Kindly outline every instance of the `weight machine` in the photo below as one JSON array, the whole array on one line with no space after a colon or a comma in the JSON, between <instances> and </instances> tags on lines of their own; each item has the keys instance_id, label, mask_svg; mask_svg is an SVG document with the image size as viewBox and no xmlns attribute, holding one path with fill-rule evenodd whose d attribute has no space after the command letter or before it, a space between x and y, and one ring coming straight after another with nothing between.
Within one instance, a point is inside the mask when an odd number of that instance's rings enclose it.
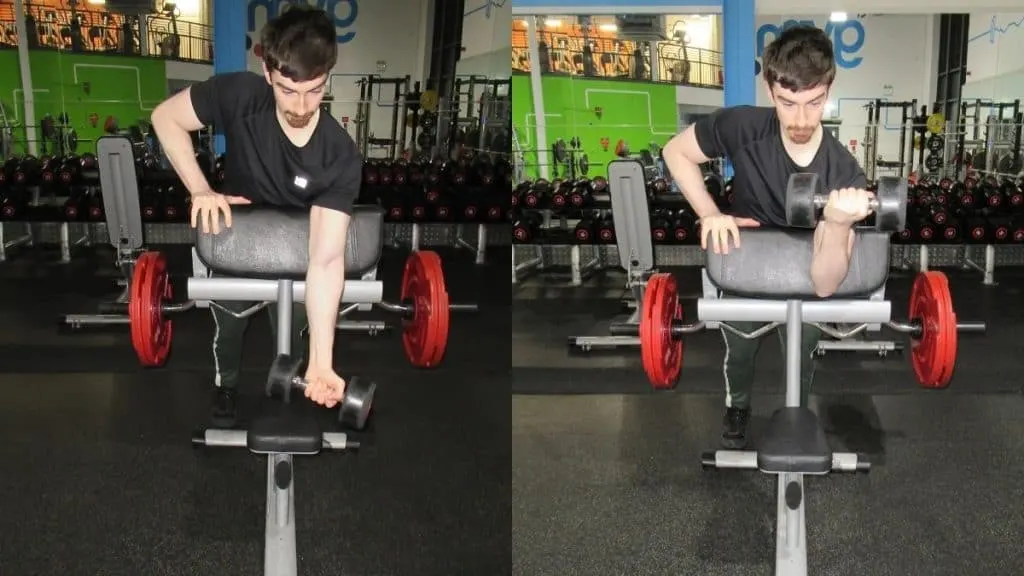
<instances>
[{"instance_id":1,"label":"weight machine","mask_svg":"<svg viewBox=\"0 0 1024 576\"><path fill-rule=\"evenodd\" d=\"M361 87L355 123L357 128L356 141L364 158L370 158L369 151L371 146L388 149L387 159L394 160L404 151L406 140L406 122L409 106L407 97L411 80L410 76L388 78L375 75L368 75L355 82ZM388 138L375 138L370 128L370 118L374 105L378 107L390 107L392 111L390 134ZM394 90L392 102L381 102L382 90L384 86L392 86Z\"/></svg>"},{"instance_id":2,"label":"weight machine","mask_svg":"<svg viewBox=\"0 0 1024 576\"><path fill-rule=\"evenodd\" d=\"M623 324L638 327L648 280L656 272L644 167L638 161L626 160L616 160L608 164L608 186L620 265L626 272L626 286L630 296L625 305L633 310ZM574 336L569 339L570 347L586 352L597 348L604 349L640 346L640 340L638 336L609 334L600 336ZM582 267L588 270L596 265L596 259ZM623 181L632 184L623 187Z\"/></svg>"},{"instance_id":3,"label":"weight machine","mask_svg":"<svg viewBox=\"0 0 1024 576\"><path fill-rule=\"evenodd\" d=\"M449 158L454 158L462 144L476 150L506 154L509 150L509 133L511 129L511 116L510 79L494 79L476 75L456 78L453 95L441 99L438 111L438 128L435 143L438 151L444 151Z\"/></svg>"},{"instance_id":4,"label":"weight machine","mask_svg":"<svg viewBox=\"0 0 1024 576\"><path fill-rule=\"evenodd\" d=\"M983 150L971 154L971 167L986 174L994 174L1015 178L1024 166L1021 156L1023 114L1020 100L997 102L975 99L975 100L961 102L957 145L961 155L965 159L970 147L981 145ZM959 162L955 174L958 179L961 175L961 165L967 162ZM989 114L983 120L982 113L983 109L989 109ZM970 138L968 138L968 119L971 120Z\"/></svg>"},{"instance_id":5,"label":"weight machine","mask_svg":"<svg viewBox=\"0 0 1024 576\"><path fill-rule=\"evenodd\" d=\"M117 286L123 286L121 293L111 301L100 304L96 314L66 314L62 323L73 330L87 326L122 325L130 323L127 311L133 288L132 281L135 274L136 261L143 251L144 235L138 186L134 181L131 185L122 181L125 174L135 177L135 163L134 146L127 137L103 137L97 140L97 155L100 183L109 240L116 252L115 264L121 276L117 281Z\"/></svg>"},{"instance_id":6,"label":"weight machine","mask_svg":"<svg viewBox=\"0 0 1024 576\"><path fill-rule=\"evenodd\" d=\"M589 162L587 154L580 152L582 146L578 137L572 137L568 146L562 138L557 139L552 150L553 168L552 174L554 178L564 177L569 180L574 180L580 176L586 176L589 172ZM566 172L560 176L559 172L562 167Z\"/></svg>"},{"instance_id":7,"label":"weight machine","mask_svg":"<svg viewBox=\"0 0 1024 576\"><path fill-rule=\"evenodd\" d=\"M908 125L916 113L917 105L917 99L907 102L894 102L877 99L867 105L868 113L868 123L865 129L864 146L864 163L866 175L869 181L876 181L878 168L897 170L897 175L907 177L912 170L912 162L907 162L908 156L912 161L914 144L913 138L907 138ZM879 159L877 145L879 126L885 122L885 111L891 109L900 109L902 116L900 125L899 152L897 161L887 161Z\"/></svg>"}]
</instances>

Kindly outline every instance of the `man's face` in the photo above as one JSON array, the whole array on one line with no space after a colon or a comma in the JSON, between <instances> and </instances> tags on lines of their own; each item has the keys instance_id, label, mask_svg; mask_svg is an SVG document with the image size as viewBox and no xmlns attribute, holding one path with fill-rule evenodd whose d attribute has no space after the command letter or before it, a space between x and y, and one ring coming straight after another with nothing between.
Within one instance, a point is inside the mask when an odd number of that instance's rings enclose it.
<instances>
[{"instance_id":1,"label":"man's face","mask_svg":"<svg viewBox=\"0 0 1024 576\"><path fill-rule=\"evenodd\" d=\"M326 91L327 75L303 82L295 82L283 76L277 71L269 71L264 67L265 78L272 85L278 111L291 128L301 128L306 127L315 115Z\"/></svg>"},{"instance_id":2,"label":"man's face","mask_svg":"<svg viewBox=\"0 0 1024 576\"><path fill-rule=\"evenodd\" d=\"M798 92L794 92L777 85L769 86L769 95L776 109L782 128L789 139L796 144L804 144L810 141L822 119L828 97L829 87L825 86L818 87Z\"/></svg>"}]
</instances>

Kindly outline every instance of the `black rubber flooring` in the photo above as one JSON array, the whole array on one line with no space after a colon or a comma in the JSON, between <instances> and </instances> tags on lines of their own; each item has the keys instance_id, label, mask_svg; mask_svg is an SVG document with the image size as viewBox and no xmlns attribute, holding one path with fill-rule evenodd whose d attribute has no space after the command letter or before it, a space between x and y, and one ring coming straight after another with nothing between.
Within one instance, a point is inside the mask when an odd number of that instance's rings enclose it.
<instances>
[{"instance_id":1,"label":"black rubber flooring","mask_svg":"<svg viewBox=\"0 0 1024 576\"><path fill-rule=\"evenodd\" d=\"M71 265L54 264L55 254L16 255L0 268L0 490L6 496L0 508L0 575L261 574L265 503L265 460L242 449L192 449L190 432L205 422L212 379L210 312L201 309L180 316L176 324L173 356L165 368L141 370L133 356L126 327L69 334L59 331L57 319L66 312L90 312L96 299L114 293L104 276L111 260L103 253L78 255ZM469 252L443 252L451 299L480 301L481 314L453 317L450 343L444 365L434 370L417 370L404 361L399 333L375 337L339 333L336 359L340 373L370 376L379 383L374 415L366 431L352 435L364 443L361 451L296 458L296 511L300 574L436 575L509 573L511 557L508 511L511 507L508 393L509 288L504 278L508 249L492 251L489 266L476 267ZM242 408L244 421L262 409L261 384L272 357L272 342L265 314L255 316L248 334ZM395 295L406 253L388 250L381 271L387 295ZM167 246L174 273L188 274L188 250ZM294 405L328 427L335 426L333 413L308 405Z\"/></svg>"},{"instance_id":2,"label":"black rubber flooring","mask_svg":"<svg viewBox=\"0 0 1024 576\"><path fill-rule=\"evenodd\" d=\"M513 306L513 573L532 576L664 574L709 575L773 575L776 510L775 478L752 471L701 471L699 453L717 448L724 411L721 337L711 332L687 340L682 380L674 391L651 392L635 349L588 355L570 354L568 336L599 333L621 309L622 277L612 274L571 290L537 277L516 288ZM874 464L870 475L832 475L806 479L810 575L1018 575L1024 551L1024 489L1018 479L1024 471L1024 398L1021 394L1022 339L1012 331L1021 327L1021 271L997 270L998 287L983 287L979 275L948 271L959 317L989 322L987 335L963 337L956 376L949 390L921 390L914 382L906 354L880 360L866 353L831 353L820 361L811 402L835 450L866 453ZM781 354L776 343L766 341L761 350L751 434L754 449L773 409L783 405ZM904 309L911 278L896 273L888 285L898 314ZM673 270L693 297L700 286L696 271Z\"/></svg>"}]
</instances>

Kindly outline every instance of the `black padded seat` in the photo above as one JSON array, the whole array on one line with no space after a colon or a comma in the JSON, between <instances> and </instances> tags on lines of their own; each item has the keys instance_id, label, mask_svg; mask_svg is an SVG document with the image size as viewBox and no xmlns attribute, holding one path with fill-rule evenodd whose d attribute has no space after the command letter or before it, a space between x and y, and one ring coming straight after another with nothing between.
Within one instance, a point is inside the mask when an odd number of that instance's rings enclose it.
<instances>
[{"instance_id":1,"label":"black padded seat","mask_svg":"<svg viewBox=\"0 0 1024 576\"><path fill-rule=\"evenodd\" d=\"M247 432L247 446L249 450L255 453L265 454L274 453L300 455L313 455L319 453L322 447L322 432L316 421L293 414L288 411L283 414L260 417L253 421Z\"/></svg>"},{"instance_id":2,"label":"black padded seat","mask_svg":"<svg viewBox=\"0 0 1024 576\"><path fill-rule=\"evenodd\" d=\"M805 407L785 407L774 411L757 453L758 467L764 473L775 473L825 474L832 470L832 452L824 432L820 425L816 415Z\"/></svg>"},{"instance_id":3,"label":"black padded seat","mask_svg":"<svg viewBox=\"0 0 1024 576\"><path fill-rule=\"evenodd\" d=\"M301 280L305 276L308 264L309 209L283 209L275 207L238 205L232 207L232 228L221 228L220 234L204 233L198 229L196 247L200 260L216 275L244 278ZM360 277L378 264L383 246L384 210L376 206L356 206L353 212L348 234L345 262L347 277Z\"/></svg>"},{"instance_id":4,"label":"black padded seat","mask_svg":"<svg viewBox=\"0 0 1024 576\"><path fill-rule=\"evenodd\" d=\"M731 246L729 254L716 254L710 249L706 251L706 268L709 280L724 292L747 298L817 300L810 277L810 269L813 252L813 231L756 228L741 230L741 248ZM869 296L885 285L889 269L889 248L890 234L869 230L857 230L855 243L847 277L830 298L861 298Z\"/></svg>"}]
</instances>

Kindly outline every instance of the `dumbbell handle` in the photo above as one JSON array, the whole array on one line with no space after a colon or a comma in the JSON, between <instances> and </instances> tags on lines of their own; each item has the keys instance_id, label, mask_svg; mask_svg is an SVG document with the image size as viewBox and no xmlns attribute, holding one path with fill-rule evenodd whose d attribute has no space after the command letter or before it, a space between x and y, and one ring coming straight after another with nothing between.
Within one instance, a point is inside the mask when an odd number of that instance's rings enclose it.
<instances>
[{"instance_id":1,"label":"dumbbell handle","mask_svg":"<svg viewBox=\"0 0 1024 576\"><path fill-rule=\"evenodd\" d=\"M815 207L819 209L823 209L827 205L828 201L828 195L820 195L816 194L813 198L813 203ZM868 207L872 210L878 210L879 206L879 201L875 198L871 198L868 202Z\"/></svg>"}]
</instances>

